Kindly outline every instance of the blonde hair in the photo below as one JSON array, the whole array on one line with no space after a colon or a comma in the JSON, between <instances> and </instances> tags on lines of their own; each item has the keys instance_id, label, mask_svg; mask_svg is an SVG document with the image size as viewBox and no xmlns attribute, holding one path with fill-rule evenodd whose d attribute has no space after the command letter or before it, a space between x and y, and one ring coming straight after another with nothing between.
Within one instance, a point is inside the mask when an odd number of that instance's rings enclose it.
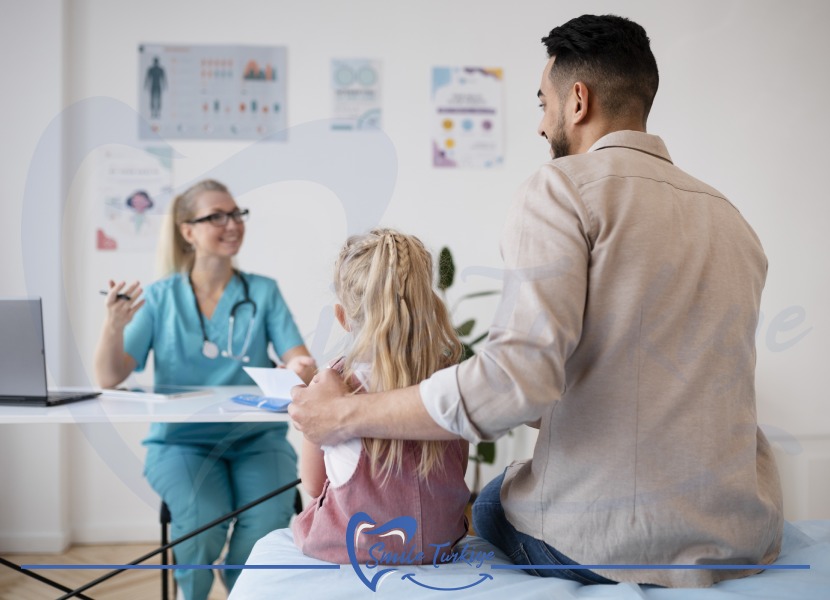
<instances>
[{"instance_id":1,"label":"blonde hair","mask_svg":"<svg viewBox=\"0 0 830 600\"><path fill-rule=\"evenodd\" d=\"M230 194L229 189L223 184L213 179L206 179L195 184L176 197L171 204L170 209L163 226L159 246L159 269L162 275L168 275L179 272L185 273L190 272L193 266L195 257L191 246L183 237L180 230L180 225L194 218L196 201L203 192L214 191Z\"/></svg>"},{"instance_id":2,"label":"blonde hair","mask_svg":"<svg viewBox=\"0 0 830 600\"><path fill-rule=\"evenodd\" d=\"M348 381L354 373L356 363L368 362L371 366L367 391L372 392L401 388L419 383L438 370L458 362L462 349L445 306L433 289L432 257L418 238L389 229L374 229L367 234L348 238L335 264L335 290L354 335L353 347L345 362L344 375ZM385 481L393 471L400 473L402 466L404 442L399 440L363 439L363 445L368 454L373 475L382 474ZM446 442L422 441L418 475L424 479L436 468L442 468Z\"/></svg>"}]
</instances>

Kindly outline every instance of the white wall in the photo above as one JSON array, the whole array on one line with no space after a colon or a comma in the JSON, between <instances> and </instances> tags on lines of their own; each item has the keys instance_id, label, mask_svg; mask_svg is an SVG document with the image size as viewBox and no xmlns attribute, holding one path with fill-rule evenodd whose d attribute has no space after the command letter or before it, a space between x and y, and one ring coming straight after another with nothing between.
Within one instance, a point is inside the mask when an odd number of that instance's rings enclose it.
<instances>
[{"instance_id":1,"label":"white wall","mask_svg":"<svg viewBox=\"0 0 830 600\"><path fill-rule=\"evenodd\" d=\"M435 251L448 243L460 268L499 267L498 242L506 208L514 190L547 156L545 145L535 134L539 114L535 96L545 58L540 39L553 26L579 14L613 12L639 21L649 32L661 72L661 84L648 129L664 138L677 164L726 193L758 232L771 262L758 337L758 418L775 435L787 486L788 518L830 518L830 492L825 485L830 463L830 423L819 361L829 355L827 238L823 235L830 213L820 177L828 131L826 59L830 49L824 30L830 11L825 2L715 1L680 3L633 1L565 3L531 0L509 3L478 0L386 2L379 0L261 2L81 0L39 0L33 3L8 3L2 26L3 71L26 83L0 114L15 143L3 145L0 182L6 219L0 220L0 248L5 254L0 294L25 294L19 233L25 176L40 135L62 108L97 96L137 106L136 48L142 42L287 45L288 49L288 126L299 127L330 116L329 59L339 57L380 58L383 62L384 131L393 144L397 162L393 192L379 222L417 234ZM273 181L236 198L255 212L239 262L245 269L277 277L307 341L321 360L335 351L336 336L318 323L332 301L328 286L332 259L346 234L346 214L334 192L313 181L286 181L279 167L296 147L291 141L257 152L256 159L275 165ZM53 527L80 541L156 538L156 499L141 478L143 426L65 427L72 481L61 490L69 499L67 523ZM429 84L432 65L499 66L505 68L506 163L492 171L431 169L429 143ZM68 364L59 380L91 375L91 358L104 312L97 291L109 277L150 282L155 276L153 254L95 252L93 230L98 210L87 163L65 175L68 192L55 198L55 206L64 205L61 267L69 316L65 345L77 344L79 365ZM185 184L247 149L245 143L176 141L175 185ZM91 121L68 128L64 165L83 160L74 149L95 140ZM526 456L533 437L520 434L500 441L500 459ZM19 527L0 512L0 545L18 544L30 524ZM478 315L485 328L494 304L485 300L460 307ZM34 497L31 485L15 485L14 502L23 507ZM460 284L467 291L492 287L492 281L473 275ZM245 187L246 170L227 171L231 189ZM343 138L320 135L320 157ZM0 444L18 453L21 442L2 435ZM337 157L318 161L322 173ZM52 433L34 433L26 438L51 439Z\"/></svg>"},{"instance_id":2,"label":"white wall","mask_svg":"<svg viewBox=\"0 0 830 600\"><path fill-rule=\"evenodd\" d=\"M40 153L41 166L51 175L38 186L43 201L54 218L41 220L35 232L22 229L24 187L34 152L42 132L63 107L64 10L61 0L39 0L31 3L4 2L0 30L0 53L4 82L0 102L3 142L0 146L0 257L0 297L31 295L49 296L46 292L60 276L57 244L49 242L58 239L60 231L62 164L60 137ZM0 426L0 478L3 490L0 494L0 546L37 550L48 550L64 546L69 540L68 432L62 425L42 426ZM44 301L44 318L51 334L47 344L47 355L54 375L64 371L60 348L64 341L66 319L62 317L63 304L54 297ZM24 269L22 239L33 232L44 240L37 257L28 256L28 273Z\"/></svg>"}]
</instances>

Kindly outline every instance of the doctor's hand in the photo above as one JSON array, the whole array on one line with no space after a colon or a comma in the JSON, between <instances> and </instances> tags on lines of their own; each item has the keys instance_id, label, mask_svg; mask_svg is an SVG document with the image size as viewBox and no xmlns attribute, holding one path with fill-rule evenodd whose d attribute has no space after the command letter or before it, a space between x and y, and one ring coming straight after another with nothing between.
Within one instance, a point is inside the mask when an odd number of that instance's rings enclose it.
<instances>
[{"instance_id":1,"label":"doctor's hand","mask_svg":"<svg viewBox=\"0 0 830 600\"><path fill-rule=\"evenodd\" d=\"M313 357L305 355L298 355L288 359L285 365L285 368L292 370L307 384L311 381L317 369L316 362Z\"/></svg>"},{"instance_id":2,"label":"doctor's hand","mask_svg":"<svg viewBox=\"0 0 830 600\"><path fill-rule=\"evenodd\" d=\"M110 279L106 300L107 316L105 326L115 331L122 331L126 325L130 322L135 314L144 304L144 300L137 301L136 299L141 295L142 290L137 280L127 288L125 282L116 283Z\"/></svg>"},{"instance_id":3,"label":"doctor's hand","mask_svg":"<svg viewBox=\"0 0 830 600\"><path fill-rule=\"evenodd\" d=\"M335 445L355 437L348 432L347 425L350 405L354 398L345 382L333 369L326 368L317 373L308 386L296 386L291 390L292 402L288 407L288 412L296 429L302 432L309 441L321 445Z\"/></svg>"}]
</instances>

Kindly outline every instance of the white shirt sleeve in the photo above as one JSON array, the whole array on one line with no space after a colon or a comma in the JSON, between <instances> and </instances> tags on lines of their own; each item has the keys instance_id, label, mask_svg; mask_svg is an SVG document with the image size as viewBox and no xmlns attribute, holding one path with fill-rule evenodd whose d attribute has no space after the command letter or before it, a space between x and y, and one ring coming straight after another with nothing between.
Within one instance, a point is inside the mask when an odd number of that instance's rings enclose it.
<instances>
[{"instance_id":1,"label":"white shirt sleeve","mask_svg":"<svg viewBox=\"0 0 830 600\"><path fill-rule=\"evenodd\" d=\"M465 439L471 443L478 443L481 439L481 434L472 423L466 414L457 380L457 365L436 372L430 377L419 384L419 391L424 407L435 422L445 429Z\"/></svg>"}]
</instances>

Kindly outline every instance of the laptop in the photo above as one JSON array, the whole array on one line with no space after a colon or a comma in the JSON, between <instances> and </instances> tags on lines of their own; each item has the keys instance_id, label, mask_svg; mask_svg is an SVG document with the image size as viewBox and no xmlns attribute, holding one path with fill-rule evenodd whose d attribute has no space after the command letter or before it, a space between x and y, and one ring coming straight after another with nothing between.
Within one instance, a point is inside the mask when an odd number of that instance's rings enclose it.
<instances>
[{"instance_id":1,"label":"laptop","mask_svg":"<svg viewBox=\"0 0 830 600\"><path fill-rule=\"evenodd\" d=\"M56 390L47 390L47 383L41 298L9 299L0 298L0 404L22 406L53 406L90 398L100 395L101 391L89 390L64 391Z\"/></svg>"}]
</instances>

